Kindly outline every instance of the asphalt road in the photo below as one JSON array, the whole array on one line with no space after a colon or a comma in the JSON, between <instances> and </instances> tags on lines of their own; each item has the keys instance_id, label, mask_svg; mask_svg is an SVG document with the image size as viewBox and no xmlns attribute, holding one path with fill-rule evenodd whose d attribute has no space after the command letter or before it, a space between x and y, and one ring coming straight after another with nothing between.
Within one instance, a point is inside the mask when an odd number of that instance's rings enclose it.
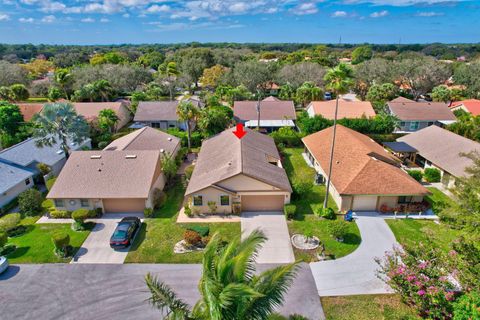
<instances>
[{"instance_id":1,"label":"asphalt road","mask_svg":"<svg viewBox=\"0 0 480 320\"><path fill-rule=\"evenodd\" d=\"M0 275L0 320L40 319L61 319L90 320L113 319L117 320L130 319L140 320L145 319L161 319L162 316L158 310L152 308L146 301L148 294L143 278L148 271L155 274L174 289L182 299L192 306L199 297L197 286L201 273L201 265L147 264L45 264L41 265L14 265L4 274ZM288 293L285 303L278 311L285 315L297 313L306 316L311 320L324 319L323 313L312 274L308 265L302 264L295 281ZM268 265L260 265L258 269L266 269Z\"/></svg>"}]
</instances>

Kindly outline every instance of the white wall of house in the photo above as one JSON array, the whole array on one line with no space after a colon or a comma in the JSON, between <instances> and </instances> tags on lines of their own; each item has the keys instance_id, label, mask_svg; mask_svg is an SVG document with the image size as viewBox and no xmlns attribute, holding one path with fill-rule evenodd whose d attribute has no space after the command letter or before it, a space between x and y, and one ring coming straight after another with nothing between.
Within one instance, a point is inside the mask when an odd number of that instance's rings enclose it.
<instances>
[{"instance_id":1,"label":"white wall of house","mask_svg":"<svg viewBox=\"0 0 480 320\"><path fill-rule=\"evenodd\" d=\"M163 190L164 187L166 182L165 176L163 172L161 172L156 181L153 183L149 193L149 195L146 201L145 206L147 208L153 208L153 194L155 189L158 189Z\"/></svg>"},{"instance_id":2,"label":"white wall of house","mask_svg":"<svg viewBox=\"0 0 480 320\"><path fill-rule=\"evenodd\" d=\"M28 177L30 178L21 181L16 184L15 186L4 192L0 194L0 207L2 207L10 202L17 197L21 193L26 190L34 186L33 177ZM27 182L28 179L28 183Z\"/></svg>"},{"instance_id":3,"label":"white wall of house","mask_svg":"<svg viewBox=\"0 0 480 320\"><path fill-rule=\"evenodd\" d=\"M233 200L233 196L226 192L213 187L209 187L195 193L188 197L187 201L191 204L192 213L206 214L211 213L208 203L210 201L216 202L217 208L216 213L229 214L233 211L231 205ZM220 200L221 195L229 196L229 206L222 206ZM195 205L193 201L193 196L202 196L202 205Z\"/></svg>"},{"instance_id":4,"label":"white wall of house","mask_svg":"<svg viewBox=\"0 0 480 320\"><path fill-rule=\"evenodd\" d=\"M309 117L313 117L315 116L314 107L313 109L313 104L311 103L307 106L306 111L308 113Z\"/></svg>"},{"instance_id":5,"label":"white wall of house","mask_svg":"<svg viewBox=\"0 0 480 320\"><path fill-rule=\"evenodd\" d=\"M103 208L101 199L84 199L70 198L68 199L52 199L54 202L55 207L59 210L72 211L79 209L83 209L92 210L96 208Z\"/></svg>"}]
</instances>

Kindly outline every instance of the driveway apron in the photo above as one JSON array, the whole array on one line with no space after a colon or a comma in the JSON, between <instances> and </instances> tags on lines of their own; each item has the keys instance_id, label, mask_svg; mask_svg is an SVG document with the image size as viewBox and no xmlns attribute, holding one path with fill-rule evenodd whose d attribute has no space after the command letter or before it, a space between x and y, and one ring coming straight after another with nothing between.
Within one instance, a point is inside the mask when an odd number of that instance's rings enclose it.
<instances>
[{"instance_id":1,"label":"driveway apron","mask_svg":"<svg viewBox=\"0 0 480 320\"><path fill-rule=\"evenodd\" d=\"M242 237L248 236L253 230L258 229L262 230L264 232L268 239L260 250L257 259L257 263L276 263L274 264L291 263L295 261L287 225L283 212L243 212L241 218Z\"/></svg>"}]
</instances>

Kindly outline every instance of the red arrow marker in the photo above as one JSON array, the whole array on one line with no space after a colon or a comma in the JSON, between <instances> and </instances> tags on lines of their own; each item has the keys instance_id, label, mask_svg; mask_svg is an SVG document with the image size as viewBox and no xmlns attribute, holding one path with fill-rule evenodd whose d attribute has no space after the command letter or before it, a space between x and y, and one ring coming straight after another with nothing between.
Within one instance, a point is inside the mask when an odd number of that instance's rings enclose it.
<instances>
[{"instance_id":1,"label":"red arrow marker","mask_svg":"<svg viewBox=\"0 0 480 320\"><path fill-rule=\"evenodd\" d=\"M247 133L244 129L243 124L239 123L236 126L236 131L233 131L233 135L234 134L238 137L236 138L242 139Z\"/></svg>"}]
</instances>

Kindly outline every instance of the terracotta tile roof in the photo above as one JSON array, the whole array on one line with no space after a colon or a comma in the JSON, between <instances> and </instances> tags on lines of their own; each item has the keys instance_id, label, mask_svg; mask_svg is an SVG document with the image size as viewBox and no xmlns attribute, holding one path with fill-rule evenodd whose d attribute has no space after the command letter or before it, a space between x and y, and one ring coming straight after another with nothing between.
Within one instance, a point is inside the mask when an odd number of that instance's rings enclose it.
<instances>
[{"instance_id":1,"label":"terracotta tile roof","mask_svg":"<svg viewBox=\"0 0 480 320\"><path fill-rule=\"evenodd\" d=\"M369 118L375 116L376 114L370 102L366 101L353 101L349 100L339 99L338 115L338 119L347 118L360 118L364 116ZM312 107L315 115L320 115L327 119L333 120L335 112L336 104L336 100L330 100L328 101L313 101L308 107Z\"/></svg>"},{"instance_id":2,"label":"terracotta tile roof","mask_svg":"<svg viewBox=\"0 0 480 320\"><path fill-rule=\"evenodd\" d=\"M25 121L27 122L31 120L35 114L40 113L43 108L44 103L19 103L17 104L23 116Z\"/></svg>"},{"instance_id":3,"label":"terracotta tile roof","mask_svg":"<svg viewBox=\"0 0 480 320\"><path fill-rule=\"evenodd\" d=\"M160 160L160 151L78 151L72 153L58 177L54 185L48 194L46 198L93 198L97 199L116 198L148 198L155 172Z\"/></svg>"},{"instance_id":4,"label":"terracotta tile roof","mask_svg":"<svg viewBox=\"0 0 480 320\"><path fill-rule=\"evenodd\" d=\"M453 113L448 107L447 104L440 102L418 102L403 98L397 98L387 103L390 111L402 121L430 121L453 120L457 120Z\"/></svg>"},{"instance_id":5,"label":"terracotta tile roof","mask_svg":"<svg viewBox=\"0 0 480 320\"><path fill-rule=\"evenodd\" d=\"M124 114L119 110L122 108L126 108L126 101L119 101L115 102L71 102L78 114L83 115L87 120L96 118L101 110L108 109L115 111L118 117L122 119Z\"/></svg>"},{"instance_id":6,"label":"terracotta tile roof","mask_svg":"<svg viewBox=\"0 0 480 320\"><path fill-rule=\"evenodd\" d=\"M428 194L428 190L412 178L405 172L397 167L397 159L367 136L342 126L338 124L331 181L335 188L340 194L351 195L419 195ZM326 173L328 170L333 126L326 129L310 135L302 139L305 145Z\"/></svg>"},{"instance_id":7,"label":"terracotta tile roof","mask_svg":"<svg viewBox=\"0 0 480 320\"><path fill-rule=\"evenodd\" d=\"M290 119L295 120L296 116L295 109L293 101L285 101L279 100L265 99L260 102L260 112L261 120L281 120ZM257 101L234 101L234 117L240 121L257 120L258 117L257 112Z\"/></svg>"},{"instance_id":8,"label":"terracotta tile roof","mask_svg":"<svg viewBox=\"0 0 480 320\"><path fill-rule=\"evenodd\" d=\"M187 195L191 194L241 173L286 191L291 192L291 187L288 178L284 169L268 162L267 155L275 159L280 159L279 155L274 142L272 138L252 130L246 128L247 134L240 140L232 133L236 128L231 128L203 142L200 153L186 192Z\"/></svg>"},{"instance_id":9,"label":"terracotta tile roof","mask_svg":"<svg viewBox=\"0 0 480 320\"><path fill-rule=\"evenodd\" d=\"M450 108L454 108L459 106L463 106L466 110L466 111L470 113L474 116L476 116L480 115L480 100L474 99L469 99L467 100L459 101L451 103Z\"/></svg>"},{"instance_id":10,"label":"terracotta tile roof","mask_svg":"<svg viewBox=\"0 0 480 320\"><path fill-rule=\"evenodd\" d=\"M468 139L449 131L433 125L397 139L397 141L401 141L406 143L412 147L418 150L418 154L456 177L460 177L465 175L465 169L474 164L470 159L459 155L461 153L468 153L472 151L476 151L480 152L480 143Z\"/></svg>"},{"instance_id":11,"label":"terracotta tile roof","mask_svg":"<svg viewBox=\"0 0 480 320\"><path fill-rule=\"evenodd\" d=\"M109 151L116 150L159 150L171 154L180 146L180 139L157 129L145 127L135 131L120 138L115 140L103 149Z\"/></svg>"}]
</instances>

